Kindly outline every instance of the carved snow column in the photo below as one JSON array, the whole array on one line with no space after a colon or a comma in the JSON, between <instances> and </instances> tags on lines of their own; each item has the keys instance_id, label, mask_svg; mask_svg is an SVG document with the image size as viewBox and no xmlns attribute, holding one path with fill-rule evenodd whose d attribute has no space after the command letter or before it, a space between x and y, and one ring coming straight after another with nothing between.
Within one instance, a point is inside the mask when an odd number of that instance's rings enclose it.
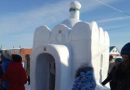
<instances>
[{"instance_id":1,"label":"carved snow column","mask_svg":"<svg viewBox=\"0 0 130 90\"><path fill-rule=\"evenodd\" d=\"M69 43L71 43L72 51L73 58L72 59L72 67L73 79L76 73L77 69L83 65L91 66L92 65L91 61L92 57L90 56L92 56L91 47L91 32L92 34L90 27L91 26L87 23L83 22L80 22L78 23L73 27L71 32L70 34L71 38L71 42Z\"/></svg>"},{"instance_id":2,"label":"carved snow column","mask_svg":"<svg viewBox=\"0 0 130 90\"><path fill-rule=\"evenodd\" d=\"M103 59L103 67L102 68L104 68L102 69L103 75L102 76L104 76L102 77L102 82L107 76L108 75L108 69L109 69L109 47L110 47L110 39L109 39L109 36L107 31L104 31L104 38L105 40L104 40L104 53L103 53L104 59ZM107 65L106 63L108 63ZM106 64L106 65L105 64Z\"/></svg>"},{"instance_id":3,"label":"carved snow column","mask_svg":"<svg viewBox=\"0 0 130 90\"><path fill-rule=\"evenodd\" d=\"M92 57L91 62L92 60L92 65L94 69L95 77L97 84L99 82L100 78L100 73L99 75L100 69L100 61L101 63L100 56L100 51L99 47L100 47L99 43L100 39L99 40L100 35L99 37L99 31L97 23L94 21L90 23L92 35L91 33L91 43Z\"/></svg>"},{"instance_id":4,"label":"carved snow column","mask_svg":"<svg viewBox=\"0 0 130 90\"><path fill-rule=\"evenodd\" d=\"M109 64L109 53L110 41L109 36L106 30L105 32L100 26L99 28L100 42L99 41L100 45L99 47L100 49L100 61L101 59L100 66L100 83L107 77Z\"/></svg>"}]
</instances>

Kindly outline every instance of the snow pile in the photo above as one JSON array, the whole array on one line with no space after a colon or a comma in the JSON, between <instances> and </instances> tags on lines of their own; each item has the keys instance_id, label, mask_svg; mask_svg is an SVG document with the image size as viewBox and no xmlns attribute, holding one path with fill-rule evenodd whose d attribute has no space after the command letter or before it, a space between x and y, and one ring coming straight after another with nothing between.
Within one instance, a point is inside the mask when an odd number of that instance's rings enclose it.
<instances>
[{"instance_id":1,"label":"snow pile","mask_svg":"<svg viewBox=\"0 0 130 90\"><path fill-rule=\"evenodd\" d=\"M95 90L110 90L110 89L104 86L104 87L100 85L97 85Z\"/></svg>"},{"instance_id":2,"label":"snow pile","mask_svg":"<svg viewBox=\"0 0 130 90\"><path fill-rule=\"evenodd\" d=\"M101 86L98 85L95 90L111 90L109 88ZM25 85L26 90L31 90L31 89L30 85Z\"/></svg>"},{"instance_id":3,"label":"snow pile","mask_svg":"<svg viewBox=\"0 0 130 90\"><path fill-rule=\"evenodd\" d=\"M30 85L25 84L27 85L25 85L25 90L31 90L31 89Z\"/></svg>"}]
</instances>

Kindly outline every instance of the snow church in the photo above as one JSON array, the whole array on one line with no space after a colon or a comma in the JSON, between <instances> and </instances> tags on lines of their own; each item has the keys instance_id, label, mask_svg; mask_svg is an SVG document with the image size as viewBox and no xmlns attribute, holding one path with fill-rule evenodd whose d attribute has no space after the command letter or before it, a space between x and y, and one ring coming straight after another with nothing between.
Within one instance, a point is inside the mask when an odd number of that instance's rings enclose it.
<instances>
[{"instance_id":1,"label":"snow church","mask_svg":"<svg viewBox=\"0 0 130 90\"><path fill-rule=\"evenodd\" d=\"M70 18L55 26L52 30L49 27L45 26L41 26L37 28L34 34L33 48L32 52L31 61L31 90L71 90L76 71L77 69L83 65L93 66L94 70L94 74L96 81L97 87L106 78L108 69L109 59L109 47L110 45L109 36L106 30L105 32L100 26L99 27L95 21L89 22L85 22L80 20L80 12L81 4L77 1L73 1L70 5L69 11L70 13Z\"/></svg>"}]
</instances>

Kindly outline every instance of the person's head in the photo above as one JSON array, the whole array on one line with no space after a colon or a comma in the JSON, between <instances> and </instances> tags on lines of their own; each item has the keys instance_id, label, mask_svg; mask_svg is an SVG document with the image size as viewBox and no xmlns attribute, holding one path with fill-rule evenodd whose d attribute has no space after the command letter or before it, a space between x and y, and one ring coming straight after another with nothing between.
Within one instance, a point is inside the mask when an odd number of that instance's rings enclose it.
<instances>
[{"instance_id":1,"label":"person's head","mask_svg":"<svg viewBox=\"0 0 130 90\"><path fill-rule=\"evenodd\" d=\"M4 50L2 53L2 57L9 59L11 59L11 56L7 50Z\"/></svg>"},{"instance_id":2,"label":"person's head","mask_svg":"<svg viewBox=\"0 0 130 90\"><path fill-rule=\"evenodd\" d=\"M124 60L130 60L130 42L126 44L125 44L121 50L121 55Z\"/></svg>"},{"instance_id":3,"label":"person's head","mask_svg":"<svg viewBox=\"0 0 130 90\"><path fill-rule=\"evenodd\" d=\"M78 77L79 76L81 72L93 71L93 68L89 66L82 66L77 70L75 78L76 77Z\"/></svg>"},{"instance_id":4,"label":"person's head","mask_svg":"<svg viewBox=\"0 0 130 90\"><path fill-rule=\"evenodd\" d=\"M5 58L10 60L11 58L11 56L7 50L3 51L2 50L1 56L1 60Z\"/></svg>"},{"instance_id":5,"label":"person's head","mask_svg":"<svg viewBox=\"0 0 130 90\"><path fill-rule=\"evenodd\" d=\"M73 88L73 90L95 90L96 85L95 76L94 78L93 68L90 66L81 66L77 71L74 83Z\"/></svg>"},{"instance_id":6,"label":"person's head","mask_svg":"<svg viewBox=\"0 0 130 90\"><path fill-rule=\"evenodd\" d=\"M16 54L12 54L12 61L15 62L22 62L22 57L20 55Z\"/></svg>"}]
</instances>

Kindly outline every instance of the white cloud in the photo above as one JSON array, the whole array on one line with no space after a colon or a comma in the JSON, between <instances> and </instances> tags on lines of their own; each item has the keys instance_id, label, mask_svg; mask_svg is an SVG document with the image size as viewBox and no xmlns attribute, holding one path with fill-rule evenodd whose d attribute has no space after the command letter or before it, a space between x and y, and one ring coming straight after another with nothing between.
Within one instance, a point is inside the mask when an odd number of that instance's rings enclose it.
<instances>
[{"instance_id":1,"label":"white cloud","mask_svg":"<svg viewBox=\"0 0 130 90\"><path fill-rule=\"evenodd\" d=\"M103 23L108 23L118 21L123 20L130 19L130 16L124 16L120 17L117 17L104 19L103 20L99 20L96 22Z\"/></svg>"},{"instance_id":2,"label":"white cloud","mask_svg":"<svg viewBox=\"0 0 130 90\"><path fill-rule=\"evenodd\" d=\"M96 9L97 7L104 6L101 2L102 2L106 4L113 3L117 1L118 0L78 0L81 2L82 6L82 10L80 11L85 12L90 11Z\"/></svg>"},{"instance_id":3,"label":"white cloud","mask_svg":"<svg viewBox=\"0 0 130 90\"><path fill-rule=\"evenodd\" d=\"M61 5L60 4L62 3L58 3L54 5L53 4L46 6L44 6L35 10L30 11L26 12L17 13L12 16L0 17L0 28L3 30L0 32L4 32L6 33L11 31L12 32L21 31L25 31L26 27L29 27L35 25L42 24L42 22L44 26L44 24L55 23L56 21L60 21L60 19L56 19L62 17L60 16L65 17L62 15L65 15L63 11L65 10L62 10L66 8L65 7ZM61 2L64 3L66 6L66 2ZM62 8L59 8L60 7Z\"/></svg>"},{"instance_id":4,"label":"white cloud","mask_svg":"<svg viewBox=\"0 0 130 90\"><path fill-rule=\"evenodd\" d=\"M0 43L2 43L2 42L6 36L14 35L18 35L17 38L24 38L20 40L22 42L25 37L26 40L24 41L29 41L30 39L32 42L32 37L28 37L28 36L32 36L33 31L34 33L35 28L41 25L45 25L53 26L58 23L69 17L69 13L68 11L70 0L64 0L62 1L51 4L46 4L45 6L38 8L34 10L18 13L12 13L9 15L1 16L0 19L0 39L1 37ZM80 1L82 5L81 12L88 12L86 11L92 10L100 6L101 4L94 0L78 0ZM115 2L113 0L104 0L105 3ZM26 43L30 43L31 42L27 42L23 43L26 47ZM14 38L13 39L12 37L13 41L15 41ZM27 33L25 36L24 33ZM11 39L10 37L9 39ZM12 42L11 40L10 42ZM71 0L72 1L74 0Z\"/></svg>"}]
</instances>

